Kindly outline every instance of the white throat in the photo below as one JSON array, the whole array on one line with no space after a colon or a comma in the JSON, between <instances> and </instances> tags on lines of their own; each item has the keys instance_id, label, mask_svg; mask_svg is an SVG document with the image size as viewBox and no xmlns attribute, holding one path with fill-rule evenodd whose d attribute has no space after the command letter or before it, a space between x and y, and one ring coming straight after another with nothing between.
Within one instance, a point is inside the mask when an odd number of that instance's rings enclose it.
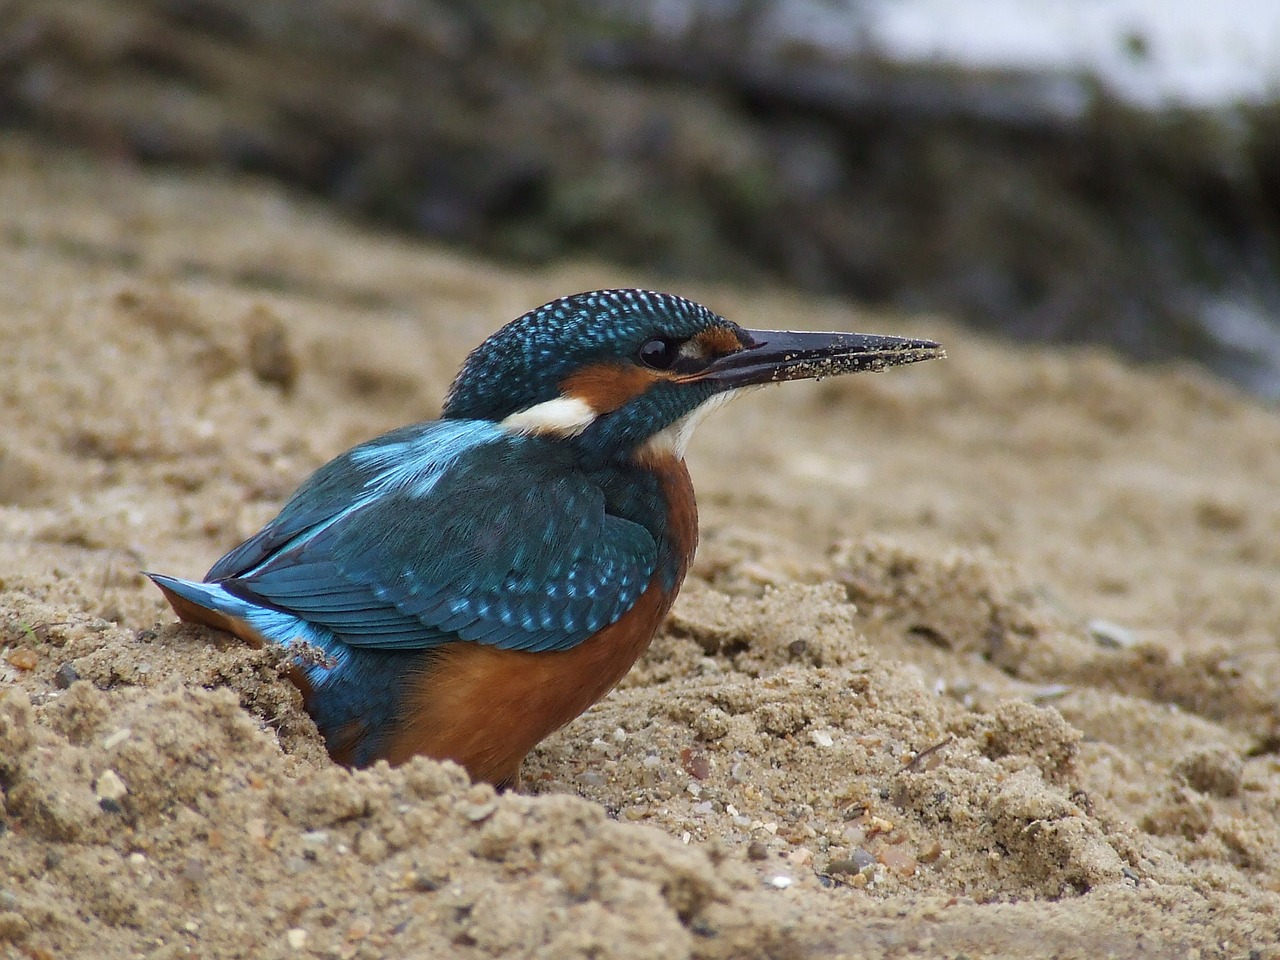
<instances>
[{"instance_id":1,"label":"white throat","mask_svg":"<svg viewBox=\"0 0 1280 960\"><path fill-rule=\"evenodd\" d=\"M742 390L730 390L714 395L697 407L650 438L643 447L646 452L657 454L670 454L678 459L682 459L694 431L706 416L723 406L739 394Z\"/></svg>"}]
</instances>

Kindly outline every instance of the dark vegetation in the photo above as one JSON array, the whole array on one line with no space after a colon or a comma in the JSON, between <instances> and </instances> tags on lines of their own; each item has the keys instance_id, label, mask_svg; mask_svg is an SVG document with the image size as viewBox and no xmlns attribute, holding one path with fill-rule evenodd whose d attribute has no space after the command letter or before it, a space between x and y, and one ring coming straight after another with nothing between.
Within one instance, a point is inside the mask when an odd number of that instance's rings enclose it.
<instances>
[{"instance_id":1,"label":"dark vegetation","mask_svg":"<svg viewBox=\"0 0 1280 960\"><path fill-rule=\"evenodd\" d=\"M751 283L780 281L873 304L944 312L1018 337L1110 343L1141 359L1196 358L1259 391L1280 395L1280 108L1274 105L1211 113L1145 113L1118 104L1086 77L971 73L903 67L864 57L837 63L804 49L762 49L757 3L732 24L695 23L678 36L661 38L568 0L538 6L516 3L194 0L18 0L0 6L0 122L127 159L257 171L317 193L367 216L503 258L538 262L580 253L664 273Z\"/></svg>"}]
</instances>

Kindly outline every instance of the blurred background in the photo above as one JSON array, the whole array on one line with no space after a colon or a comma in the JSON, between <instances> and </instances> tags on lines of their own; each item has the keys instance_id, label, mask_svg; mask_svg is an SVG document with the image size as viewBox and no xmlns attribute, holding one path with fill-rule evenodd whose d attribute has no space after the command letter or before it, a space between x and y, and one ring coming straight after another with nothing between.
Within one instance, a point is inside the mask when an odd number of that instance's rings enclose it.
<instances>
[{"instance_id":1,"label":"blurred background","mask_svg":"<svg viewBox=\"0 0 1280 960\"><path fill-rule=\"evenodd\" d=\"M509 261L541 263L575 256L614 262L670 277L791 286L894 309L937 312L1018 338L1107 343L1141 360L1195 359L1263 396L1280 397L1280 8L1275 0L697 0L490 0L0 0L0 127L88 148L109 161L191 165L264 174L326 198L356 216Z\"/></svg>"}]
</instances>

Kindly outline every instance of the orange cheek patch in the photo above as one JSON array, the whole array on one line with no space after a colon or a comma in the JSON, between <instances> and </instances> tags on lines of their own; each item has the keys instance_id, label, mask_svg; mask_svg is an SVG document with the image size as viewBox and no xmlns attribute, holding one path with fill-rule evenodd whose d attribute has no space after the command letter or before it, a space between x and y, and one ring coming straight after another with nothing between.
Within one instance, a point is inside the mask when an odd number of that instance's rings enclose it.
<instances>
[{"instance_id":1,"label":"orange cheek patch","mask_svg":"<svg viewBox=\"0 0 1280 960\"><path fill-rule=\"evenodd\" d=\"M565 378L559 385L562 395L580 398L599 414L608 413L618 409L634 398L648 390L660 375L632 365L598 364L581 369Z\"/></svg>"},{"instance_id":2,"label":"orange cheek patch","mask_svg":"<svg viewBox=\"0 0 1280 960\"><path fill-rule=\"evenodd\" d=\"M695 339L704 356L710 358L736 352L742 349L742 344L735 333L729 329L720 327L711 327L698 334Z\"/></svg>"}]
</instances>

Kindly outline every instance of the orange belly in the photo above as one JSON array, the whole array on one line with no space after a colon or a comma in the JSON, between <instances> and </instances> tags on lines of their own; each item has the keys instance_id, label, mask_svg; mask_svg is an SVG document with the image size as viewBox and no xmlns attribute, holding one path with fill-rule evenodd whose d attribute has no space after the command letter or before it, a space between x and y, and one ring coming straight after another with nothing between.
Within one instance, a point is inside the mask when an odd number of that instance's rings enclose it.
<instances>
[{"instance_id":1,"label":"orange belly","mask_svg":"<svg viewBox=\"0 0 1280 960\"><path fill-rule=\"evenodd\" d=\"M399 764L418 754L459 762L476 779L504 786L516 782L523 757L541 740L583 712L615 686L647 648L671 602L654 582L626 615L570 650L538 653L504 650L476 643L455 643L445 646L414 688L406 695L401 726L387 741L382 754L391 764Z\"/></svg>"}]
</instances>

